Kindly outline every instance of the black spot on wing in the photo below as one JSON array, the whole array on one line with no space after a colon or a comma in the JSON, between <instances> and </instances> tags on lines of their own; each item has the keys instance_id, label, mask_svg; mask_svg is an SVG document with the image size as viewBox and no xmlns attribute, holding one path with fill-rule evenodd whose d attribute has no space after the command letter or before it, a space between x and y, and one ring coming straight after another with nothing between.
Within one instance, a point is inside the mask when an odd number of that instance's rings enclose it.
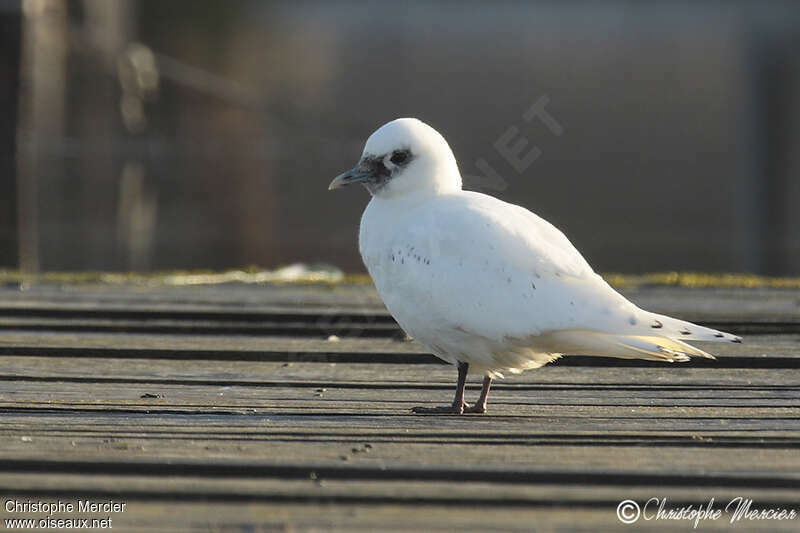
<instances>
[{"instance_id":1,"label":"black spot on wing","mask_svg":"<svg viewBox=\"0 0 800 533\"><path fill-rule=\"evenodd\" d=\"M653 325L652 323L651 328L655 329L659 329L663 327L663 324L658 320L654 320Z\"/></svg>"}]
</instances>

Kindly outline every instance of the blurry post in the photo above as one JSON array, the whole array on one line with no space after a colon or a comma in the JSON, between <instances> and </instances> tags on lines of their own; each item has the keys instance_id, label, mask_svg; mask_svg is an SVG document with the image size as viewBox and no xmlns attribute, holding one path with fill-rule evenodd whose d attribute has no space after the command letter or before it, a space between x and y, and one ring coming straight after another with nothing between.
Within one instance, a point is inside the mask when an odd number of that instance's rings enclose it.
<instances>
[{"instance_id":1,"label":"blurry post","mask_svg":"<svg viewBox=\"0 0 800 533\"><path fill-rule=\"evenodd\" d=\"M39 215L38 203L39 180L44 176L52 180L60 165L51 165L51 160L45 157L45 146L55 140L60 140L63 134L67 38L66 16L68 11L64 0L25 0L23 4L22 51L20 90L20 105L17 150L18 158L17 177L19 241L19 267L24 274L37 274L40 268Z\"/></svg>"},{"instance_id":2,"label":"blurry post","mask_svg":"<svg viewBox=\"0 0 800 533\"><path fill-rule=\"evenodd\" d=\"M21 34L21 0L0 4L0 79L4 81L0 85L0 152L0 196L0 268L16 268L18 264L18 247L16 173L16 135L18 104Z\"/></svg>"},{"instance_id":3,"label":"blurry post","mask_svg":"<svg viewBox=\"0 0 800 533\"><path fill-rule=\"evenodd\" d=\"M72 54L92 58L91 62L84 63L81 70L74 66L74 71L93 75L93 82L82 86L70 100L69 127L70 135L75 134L84 152L91 149L91 156L85 156L74 161L81 185L74 197L78 208L73 230L83 244L82 249L70 251L66 260L86 268L131 268L126 248L120 255L119 230L113 222L119 217L118 200L127 166L130 162L139 169L144 180L146 167L138 154L133 153L127 141L132 141L120 122L119 116L131 108L125 90L121 93L117 77L119 59L124 54L134 32L137 21L134 4L130 2L95 0L82 0L83 17L80 28L85 40L85 48L77 49ZM149 261L145 258L139 263L146 267ZM124 125L130 133L129 124L123 117Z\"/></svg>"}]
</instances>

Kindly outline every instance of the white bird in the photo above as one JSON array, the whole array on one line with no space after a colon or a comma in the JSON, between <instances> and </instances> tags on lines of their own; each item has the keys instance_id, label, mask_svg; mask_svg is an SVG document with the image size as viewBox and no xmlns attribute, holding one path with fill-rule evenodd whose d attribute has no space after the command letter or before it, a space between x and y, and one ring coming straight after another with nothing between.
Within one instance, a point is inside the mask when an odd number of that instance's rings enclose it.
<instances>
[{"instance_id":1,"label":"white bird","mask_svg":"<svg viewBox=\"0 0 800 533\"><path fill-rule=\"evenodd\" d=\"M687 362L691 356L714 358L683 340L741 342L740 337L640 309L609 286L591 267L560 230L526 209L477 192L464 191L456 160L447 142L436 130L414 118L401 118L383 125L369 137L357 166L333 179L329 190L360 182L373 195L362 216L359 237L360 253L381 298L397 322L415 340L438 357L459 367L456 394L452 406L433 408L414 408L415 412L457 413L484 412L492 378L542 366L566 353L671 362ZM464 403L464 383L469 370L484 375L483 387L477 404L470 406Z\"/></svg>"}]
</instances>

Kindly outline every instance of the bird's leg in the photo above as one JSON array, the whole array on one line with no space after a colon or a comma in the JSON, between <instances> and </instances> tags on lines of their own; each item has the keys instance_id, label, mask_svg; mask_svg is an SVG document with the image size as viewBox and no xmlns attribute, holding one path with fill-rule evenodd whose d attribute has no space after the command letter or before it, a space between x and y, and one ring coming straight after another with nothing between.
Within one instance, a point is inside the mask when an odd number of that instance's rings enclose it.
<instances>
[{"instance_id":1,"label":"bird's leg","mask_svg":"<svg viewBox=\"0 0 800 533\"><path fill-rule=\"evenodd\" d=\"M492 378L488 375L484 377L482 389L477 403L471 406L465 405L464 413L478 413L482 414L486 412L487 406L487 400L492 380Z\"/></svg>"},{"instance_id":2,"label":"bird's leg","mask_svg":"<svg viewBox=\"0 0 800 533\"><path fill-rule=\"evenodd\" d=\"M415 413L432 414L463 414L465 408L464 395L464 391L469 364L464 362L459 362L458 367L458 380L454 400L451 406L434 407L430 408L424 407L416 407L411 410Z\"/></svg>"}]
</instances>

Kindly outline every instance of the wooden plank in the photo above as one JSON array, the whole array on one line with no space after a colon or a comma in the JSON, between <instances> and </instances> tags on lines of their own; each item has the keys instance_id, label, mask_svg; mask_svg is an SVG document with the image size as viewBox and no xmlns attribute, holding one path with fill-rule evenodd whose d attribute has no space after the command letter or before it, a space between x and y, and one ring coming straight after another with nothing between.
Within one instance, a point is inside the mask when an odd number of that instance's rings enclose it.
<instances>
[{"instance_id":1,"label":"wooden plank","mask_svg":"<svg viewBox=\"0 0 800 533\"><path fill-rule=\"evenodd\" d=\"M30 356L26 357L4 357L0 380L79 381L103 383L202 384L227 386L246 385L265 387L292 385L313 388L335 386L350 388L370 388L391 389L403 386L419 389L439 389L447 394L455 385L456 372L451 365L404 364L273 362L242 361L194 360L189 363L183 360L163 359L153 360L106 357L67 358ZM624 368L605 367L578 369L557 363L517 375L510 375L492 387L527 387L544 391L557 387L587 386L602 389L610 387L624 387L632 390L658 387L676 389L689 387L706 389L759 388L771 390L800 387L800 374L779 369L694 368L681 364L667 364L646 368ZM479 383L479 377L470 376L470 383Z\"/></svg>"},{"instance_id":2,"label":"wooden plank","mask_svg":"<svg viewBox=\"0 0 800 533\"><path fill-rule=\"evenodd\" d=\"M346 423L352 431L413 431L434 427L439 431L482 431L505 432L523 429L529 432L554 432L563 433L586 432L684 432L699 436L724 434L731 436L760 433L769 436L795 437L800 429L800 420L793 414L760 419L749 416L746 410L739 411L738 416L719 417L710 411L707 416L689 417L692 412L678 409L655 418L647 408L625 413L609 409L599 409L595 415L588 415L585 411L568 416L572 409L551 409L539 416L515 415L512 410L496 410L492 416L482 417L422 416L410 413L398 414L374 409L360 414L348 410L334 411L319 409L290 412L266 409L261 411L254 409L237 413L243 418L231 416L231 412L216 413L212 410L188 413L178 411L150 412L119 411L113 414L93 409L81 412L38 411L6 412L2 427L9 429L45 422L53 425L68 424L81 428L93 424L121 423L148 426L152 424L205 424L209 430L230 431L234 428L262 424L286 432L302 426L312 426L326 431Z\"/></svg>"},{"instance_id":3,"label":"wooden plank","mask_svg":"<svg viewBox=\"0 0 800 533\"><path fill-rule=\"evenodd\" d=\"M114 427L112 416L93 429L73 416L71 420L79 424L72 432L61 423L49 428L33 422L26 428L20 422L4 425L0 443L5 461L33 461L54 464L94 461L107 464L112 471L116 463L166 464L190 460L201 465L245 465L261 468L284 465L335 468L381 468L397 471L439 469L482 472L487 478L510 472L632 474L629 483L642 483L638 476L652 475L721 476L771 477L774 483L785 485L780 479L800 479L800 458L796 452L800 434L780 438L755 435L732 437L706 434L672 435L639 432L607 438L587 433L576 435L536 432L521 434L522 426L510 435L487 434L484 430L471 435L465 426L444 435L422 429L410 434L388 430L370 433L325 431L305 432L282 428L260 429L252 426L204 429L188 424L184 427L142 426Z\"/></svg>"},{"instance_id":4,"label":"wooden plank","mask_svg":"<svg viewBox=\"0 0 800 533\"><path fill-rule=\"evenodd\" d=\"M386 315L385 308L372 285L297 285L228 284L219 286L168 287L131 286L86 284L61 285L40 284L20 292L14 287L0 287L0 301L3 309L141 310L153 313L175 311L217 311L262 313L353 313ZM681 287L644 287L621 289L622 293L638 305L651 311L669 314L691 320L729 322L744 322L787 321L795 323L800 319L800 290L760 288L747 289L721 288L696 289Z\"/></svg>"},{"instance_id":5,"label":"wooden plank","mask_svg":"<svg viewBox=\"0 0 800 533\"><path fill-rule=\"evenodd\" d=\"M0 407L13 408L83 409L90 408L140 408L148 410L209 408L234 410L261 405L291 409L304 408L359 409L372 404L375 408L397 410L405 405L423 401L419 388L406 386L358 388L332 386L323 389L279 384L269 387L254 385L247 386L163 384L116 383L112 388L105 383L10 380L0 382ZM569 388L508 386L501 382L492 391L492 404L528 406L696 407L721 409L800 408L800 388L769 389L726 389L722 390L702 388L645 388L633 390L623 387L574 386ZM445 387L431 387L437 396Z\"/></svg>"},{"instance_id":6,"label":"wooden plank","mask_svg":"<svg viewBox=\"0 0 800 533\"><path fill-rule=\"evenodd\" d=\"M136 465L143 474L125 473L124 478L125 488L120 488L120 476L107 474L27 473L0 472L0 491L7 493L14 491L25 493L94 494L118 498L122 495L160 497L179 499L245 501L254 499L270 501L384 504L388 503L419 504L423 503L489 507L497 505L524 506L541 506L553 501L600 504L609 507L627 498L647 499L655 491L671 500L707 502L710 491L724 501L741 495L742 486L704 485L694 488L688 484L657 486L653 484L626 486L617 485L613 476L606 476L606 483L599 477L595 482L591 475L575 476L572 483L549 483L551 477L536 473L529 476L530 482L461 480L457 483L432 479L393 479L387 475L380 479L336 478L332 469L302 470L297 478L281 479L285 474L277 468L262 472L256 466L243 476L242 469L227 465L217 468L206 468L217 473L225 468L234 473L220 476L174 475L181 469L159 464L160 473L152 472L148 465ZM796 505L797 490L789 489L752 487L747 490L758 501L775 506Z\"/></svg>"},{"instance_id":7,"label":"wooden plank","mask_svg":"<svg viewBox=\"0 0 800 533\"><path fill-rule=\"evenodd\" d=\"M302 438L324 435L361 439L375 438L429 441L442 439L471 442L576 442L585 444L595 438L600 443L636 443L649 438L655 444L683 443L689 439L696 441L697 446L714 444L749 445L763 438L764 447L778 447L797 438L797 430L781 425L782 420L774 421L774 428L743 424L738 428L726 421L716 424L692 423L678 424L671 419L649 421L630 417L616 421L589 417L582 426L576 419L491 417L433 417L407 414L390 417L383 414L366 413L361 415L313 412L305 414L263 414L243 413L239 416L223 413L146 413L74 411L70 412L6 412L1 427L21 438L32 430L60 435L105 435L110 431L120 435L143 434L169 437L177 434L198 438L245 434L256 436L272 434Z\"/></svg>"},{"instance_id":8,"label":"wooden plank","mask_svg":"<svg viewBox=\"0 0 800 533\"><path fill-rule=\"evenodd\" d=\"M500 417L515 417L515 424L523 424L527 427L541 427L545 424L570 424L571 419L579 418L598 431L604 431L616 424L635 425L641 428L664 429L690 427L695 431L705 424L707 428L723 428L727 430L800 430L800 407L726 407L662 406L552 405L527 402L516 394L512 399L499 399L492 402L493 419ZM155 416L183 413L225 415L276 415L290 417L294 415L320 415L324 413L341 417L354 416L407 415L413 406L431 406L448 404L448 399L441 394L431 395L430 399L420 400L417 395L408 394L406 399L389 401L382 399L323 401L308 399L286 400L276 398L237 404L217 405L174 405L144 404L135 401L114 405L104 404L49 401L29 402L0 402L0 407L17 411L33 411L102 412L106 410L128 413L147 413Z\"/></svg>"},{"instance_id":9,"label":"wooden plank","mask_svg":"<svg viewBox=\"0 0 800 533\"><path fill-rule=\"evenodd\" d=\"M343 310L350 312L385 311L383 304L372 285L338 284L334 285L276 284L232 284L188 287L112 285L106 284L35 284L20 292L15 286L0 287L0 300L5 308L84 309L128 309L154 311L180 310L191 311L233 311L242 310L271 312L294 311L337 312Z\"/></svg>"},{"instance_id":10,"label":"wooden plank","mask_svg":"<svg viewBox=\"0 0 800 533\"><path fill-rule=\"evenodd\" d=\"M163 319L146 316L139 320L112 318L84 318L78 317L58 318L54 317L38 318L0 317L0 330L60 332L142 333L197 335L255 335L336 336L402 338L404 334L394 322L389 323L369 317L367 321L359 321L351 317L310 317L308 321L294 320L272 320L266 319L255 321L250 316L248 320L174 319Z\"/></svg>"},{"instance_id":11,"label":"wooden plank","mask_svg":"<svg viewBox=\"0 0 800 533\"><path fill-rule=\"evenodd\" d=\"M98 357L169 359L242 360L283 362L306 361L351 363L360 362L389 363L443 363L415 343L397 339L341 338L335 342L318 338L303 339L283 337L265 337L206 335L199 336L90 333L61 333L43 334L13 331L0 335L0 354L7 356ZM696 358L689 362L671 365L666 363L608 358L569 356L555 362L554 366L603 366L665 368L672 366L683 367L704 367L716 369L735 368L800 368L800 343L796 335L750 335L743 344L727 343L696 343L719 357L717 361Z\"/></svg>"},{"instance_id":12,"label":"wooden plank","mask_svg":"<svg viewBox=\"0 0 800 533\"><path fill-rule=\"evenodd\" d=\"M308 339L289 337L267 337L214 335L197 337L177 335L81 333L56 333L46 334L12 331L0 333L0 346L6 355L13 355L15 350L34 350L40 348L87 350L106 349L109 356L113 356L115 350L124 350L133 352L137 350L158 350L174 352L182 351L190 352L200 359L204 351L225 352L253 352L267 355L271 353L410 354L426 354L425 349L413 342L397 341L393 339L359 339L342 338L335 342L329 341L325 338ZM781 347L793 347L791 338L779 338L765 337L765 342Z\"/></svg>"}]
</instances>

